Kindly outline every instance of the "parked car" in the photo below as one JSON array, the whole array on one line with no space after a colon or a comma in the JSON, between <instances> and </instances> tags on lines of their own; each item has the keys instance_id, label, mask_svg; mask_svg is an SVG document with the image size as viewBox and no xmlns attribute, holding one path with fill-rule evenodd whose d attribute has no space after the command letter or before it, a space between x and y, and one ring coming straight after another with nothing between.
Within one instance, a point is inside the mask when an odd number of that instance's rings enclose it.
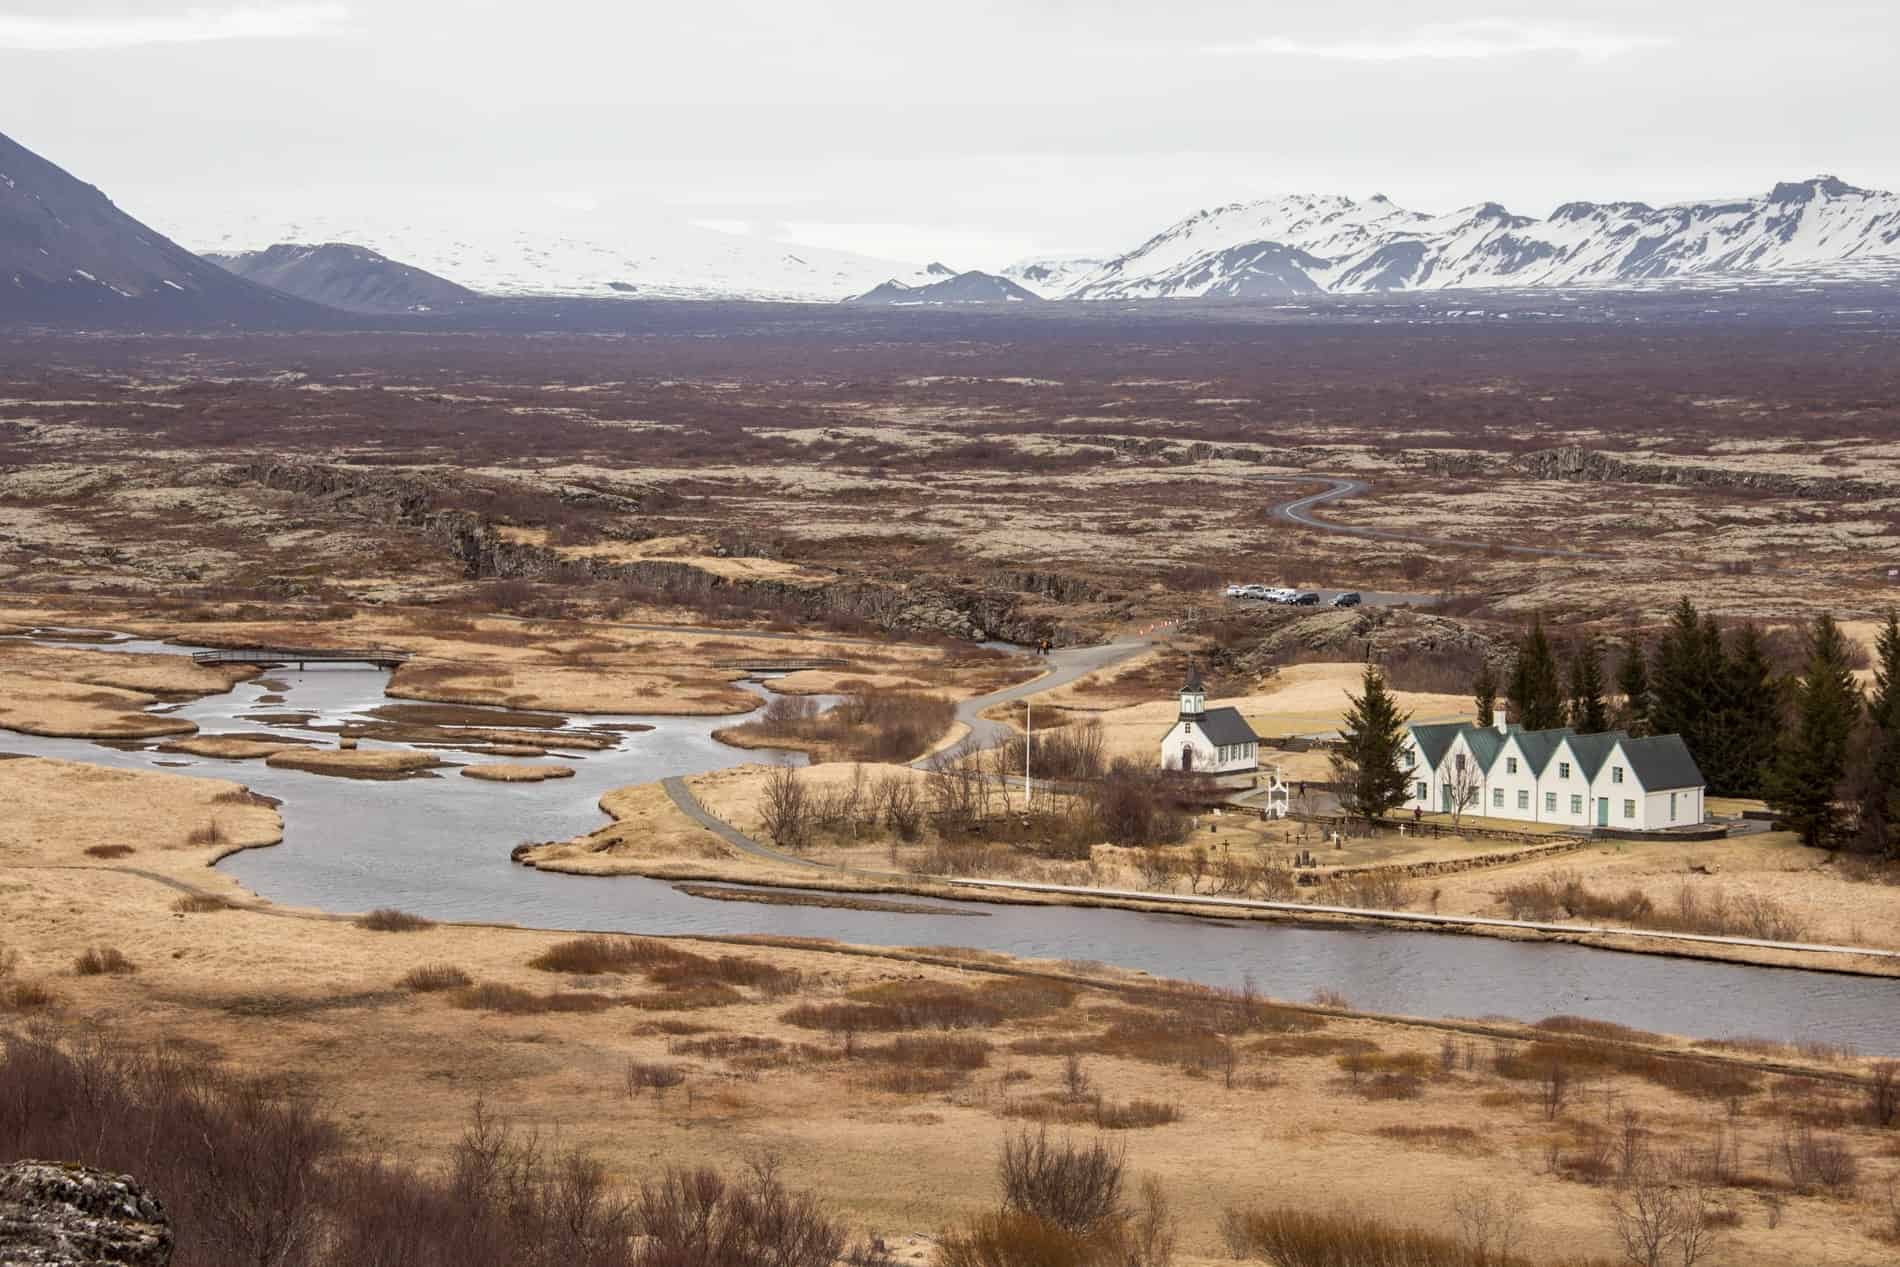
<instances>
[{"instance_id":1,"label":"parked car","mask_svg":"<svg viewBox=\"0 0 1900 1267\"><path fill-rule=\"evenodd\" d=\"M1310 606L1319 604L1319 595L1315 592L1307 591L1298 593L1288 600L1291 605Z\"/></svg>"},{"instance_id":2,"label":"parked car","mask_svg":"<svg viewBox=\"0 0 1900 1267\"><path fill-rule=\"evenodd\" d=\"M1246 597L1250 586L1244 584L1237 583L1227 585L1223 592L1225 598L1237 598Z\"/></svg>"},{"instance_id":3,"label":"parked car","mask_svg":"<svg viewBox=\"0 0 1900 1267\"><path fill-rule=\"evenodd\" d=\"M1276 587L1264 590L1262 596L1269 601L1277 603L1291 603L1298 595L1298 591L1282 587Z\"/></svg>"},{"instance_id":4,"label":"parked car","mask_svg":"<svg viewBox=\"0 0 1900 1267\"><path fill-rule=\"evenodd\" d=\"M1331 603L1333 607L1355 607L1361 605L1362 597L1360 593L1355 591L1348 591L1337 594Z\"/></svg>"}]
</instances>

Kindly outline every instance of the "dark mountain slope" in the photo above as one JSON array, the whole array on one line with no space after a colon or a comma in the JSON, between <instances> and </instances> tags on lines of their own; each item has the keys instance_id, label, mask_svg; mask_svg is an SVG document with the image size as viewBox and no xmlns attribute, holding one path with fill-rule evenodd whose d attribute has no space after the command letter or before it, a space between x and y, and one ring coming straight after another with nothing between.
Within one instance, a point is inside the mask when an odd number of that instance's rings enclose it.
<instances>
[{"instance_id":1,"label":"dark mountain slope","mask_svg":"<svg viewBox=\"0 0 1900 1267\"><path fill-rule=\"evenodd\" d=\"M7 137L0 134L0 322L136 327L216 324L263 327L334 325L337 313L243 280L196 256L118 209L105 195Z\"/></svg>"},{"instance_id":2,"label":"dark mountain slope","mask_svg":"<svg viewBox=\"0 0 1900 1267\"><path fill-rule=\"evenodd\" d=\"M262 250L231 255L210 254L205 257L236 275L287 294L346 311L385 314L438 311L481 300L476 292L429 272L390 259L365 247L331 242L323 245L278 244Z\"/></svg>"}]
</instances>

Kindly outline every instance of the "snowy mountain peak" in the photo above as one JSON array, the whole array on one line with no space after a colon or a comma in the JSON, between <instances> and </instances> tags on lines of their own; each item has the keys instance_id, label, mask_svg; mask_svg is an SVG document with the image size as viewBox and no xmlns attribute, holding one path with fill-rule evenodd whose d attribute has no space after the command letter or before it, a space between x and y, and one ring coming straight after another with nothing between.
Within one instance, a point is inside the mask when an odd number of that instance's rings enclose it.
<instances>
[{"instance_id":1,"label":"snowy mountain peak","mask_svg":"<svg viewBox=\"0 0 1900 1267\"><path fill-rule=\"evenodd\" d=\"M1755 274L1874 260L1900 265L1900 196L1858 188L1828 175L1780 184L1761 198L1656 208L1641 202L1566 202L1545 219L1519 215L1492 201L1437 217L1406 210L1380 195L1362 202L1338 195L1295 195L1198 211L1082 277L1060 294L1068 298L1262 297L1308 293L1620 283L1699 275Z\"/></svg>"}]
</instances>

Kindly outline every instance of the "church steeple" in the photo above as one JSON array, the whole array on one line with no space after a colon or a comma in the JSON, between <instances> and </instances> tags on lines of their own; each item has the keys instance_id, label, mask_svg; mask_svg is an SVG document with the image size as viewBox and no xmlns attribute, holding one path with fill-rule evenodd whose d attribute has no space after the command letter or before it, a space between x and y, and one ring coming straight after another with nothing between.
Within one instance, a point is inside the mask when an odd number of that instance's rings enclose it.
<instances>
[{"instance_id":1,"label":"church steeple","mask_svg":"<svg viewBox=\"0 0 1900 1267\"><path fill-rule=\"evenodd\" d=\"M1180 721L1201 721L1205 715L1205 692L1197 666L1190 657L1186 680L1178 693L1180 701Z\"/></svg>"}]
</instances>

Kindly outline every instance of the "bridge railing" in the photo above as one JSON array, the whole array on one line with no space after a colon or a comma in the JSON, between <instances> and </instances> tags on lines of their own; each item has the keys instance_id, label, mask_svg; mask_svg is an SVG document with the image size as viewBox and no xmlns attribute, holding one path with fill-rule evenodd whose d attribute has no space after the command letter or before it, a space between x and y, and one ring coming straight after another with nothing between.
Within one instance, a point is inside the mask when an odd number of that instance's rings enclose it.
<instances>
[{"instance_id":1,"label":"bridge railing","mask_svg":"<svg viewBox=\"0 0 1900 1267\"><path fill-rule=\"evenodd\" d=\"M413 653L393 648L249 648L212 650L193 653L192 658L199 665L288 661L307 662L358 662L379 664L407 662Z\"/></svg>"}]
</instances>

